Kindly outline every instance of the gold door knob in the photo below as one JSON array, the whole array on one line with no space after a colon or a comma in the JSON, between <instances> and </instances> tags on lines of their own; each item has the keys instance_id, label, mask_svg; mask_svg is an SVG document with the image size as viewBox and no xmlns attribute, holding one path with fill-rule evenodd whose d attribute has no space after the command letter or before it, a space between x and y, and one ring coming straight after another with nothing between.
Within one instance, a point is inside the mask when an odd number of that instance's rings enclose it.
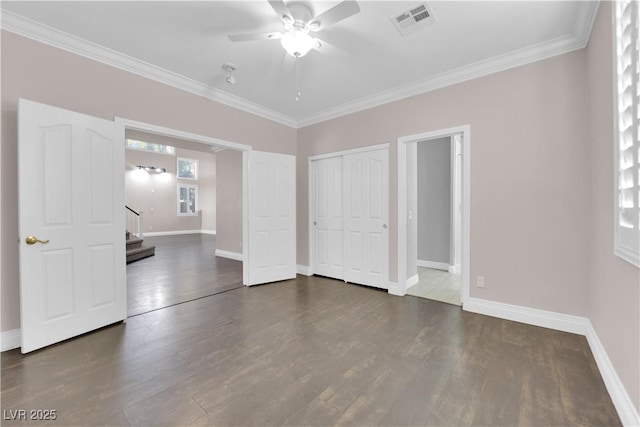
<instances>
[{"instance_id":1,"label":"gold door knob","mask_svg":"<svg viewBox=\"0 0 640 427\"><path fill-rule=\"evenodd\" d=\"M37 238L34 236L27 236L25 240L25 241L28 245L32 245L39 242L40 243L45 244L49 243L49 240L45 239L46 240L41 240Z\"/></svg>"}]
</instances>

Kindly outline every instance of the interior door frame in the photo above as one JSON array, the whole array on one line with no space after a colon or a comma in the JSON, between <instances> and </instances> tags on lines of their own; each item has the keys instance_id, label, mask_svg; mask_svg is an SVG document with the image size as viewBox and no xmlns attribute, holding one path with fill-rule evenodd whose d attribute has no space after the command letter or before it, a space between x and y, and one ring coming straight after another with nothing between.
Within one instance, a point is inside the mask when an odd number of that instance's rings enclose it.
<instances>
[{"instance_id":1,"label":"interior door frame","mask_svg":"<svg viewBox=\"0 0 640 427\"><path fill-rule=\"evenodd\" d=\"M242 184L242 211L243 219L242 224L243 246L243 284L247 286L248 280L249 267L248 246L248 169L250 152L253 150L252 146L183 131L156 125L127 119L115 116L114 121L123 125L125 130L134 130L194 142L213 147L221 147L225 149L230 149L242 152L243 159Z\"/></svg>"},{"instance_id":2,"label":"interior door frame","mask_svg":"<svg viewBox=\"0 0 640 427\"><path fill-rule=\"evenodd\" d=\"M461 172L462 190L461 200L462 230L462 240L461 275L462 279L461 294L461 302L463 309L470 296L470 267L471 263L470 240L470 212L471 182L470 177L471 167L471 151L470 147L471 137L470 125L461 126L399 137L397 150L398 208L397 226L398 234L398 282L391 293L395 295L404 296L407 290L407 204L407 175L406 171L407 161L407 145L411 143L417 143L421 141L451 136L458 134L463 134L462 149L462 168Z\"/></svg>"},{"instance_id":3,"label":"interior door frame","mask_svg":"<svg viewBox=\"0 0 640 427\"><path fill-rule=\"evenodd\" d=\"M314 174L314 168L313 161L336 157L341 157L350 154L354 154L383 149L389 150L390 146L390 143L383 143L381 144L373 145L316 155L308 157L308 192L309 196L308 201L308 238L309 244L308 249L309 257L307 270L304 274L310 276L314 275L313 267L315 239L313 231L313 218L312 216L315 205L314 201L315 197ZM387 240L387 247L389 247L389 240Z\"/></svg>"}]
</instances>

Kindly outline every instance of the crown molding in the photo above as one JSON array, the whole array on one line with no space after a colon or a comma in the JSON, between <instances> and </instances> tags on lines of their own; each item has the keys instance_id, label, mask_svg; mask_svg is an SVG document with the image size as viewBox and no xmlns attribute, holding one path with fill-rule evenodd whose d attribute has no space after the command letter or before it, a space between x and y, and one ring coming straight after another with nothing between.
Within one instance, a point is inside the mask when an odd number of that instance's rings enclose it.
<instances>
[{"instance_id":1,"label":"crown molding","mask_svg":"<svg viewBox=\"0 0 640 427\"><path fill-rule=\"evenodd\" d=\"M514 51L423 79L334 107L298 120L288 115L246 100L180 75L53 28L2 9L1 27L8 31L150 79L293 128L301 128L442 88L584 48L588 43L599 6L600 1L584 1L576 19L577 23L573 34Z\"/></svg>"},{"instance_id":2,"label":"crown molding","mask_svg":"<svg viewBox=\"0 0 640 427\"><path fill-rule=\"evenodd\" d=\"M78 55L158 82L255 115L291 127L297 127L297 122L292 117L219 90L186 77L113 50L24 17L9 11L1 9L1 29Z\"/></svg>"},{"instance_id":3,"label":"crown molding","mask_svg":"<svg viewBox=\"0 0 640 427\"><path fill-rule=\"evenodd\" d=\"M598 11L600 0L580 2L581 8L578 14L574 33L521 49L513 51L433 76L429 76L415 82L388 90L334 107L308 117L297 122L298 128L308 126L354 113L459 83L542 60L584 48L588 44Z\"/></svg>"},{"instance_id":4,"label":"crown molding","mask_svg":"<svg viewBox=\"0 0 640 427\"><path fill-rule=\"evenodd\" d=\"M573 37L567 36L498 56L436 75L427 77L418 81L376 94L323 111L298 122L299 127L308 126L389 103L481 77L566 53L583 48L583 43Z\"/></svg>"}]
</instances>

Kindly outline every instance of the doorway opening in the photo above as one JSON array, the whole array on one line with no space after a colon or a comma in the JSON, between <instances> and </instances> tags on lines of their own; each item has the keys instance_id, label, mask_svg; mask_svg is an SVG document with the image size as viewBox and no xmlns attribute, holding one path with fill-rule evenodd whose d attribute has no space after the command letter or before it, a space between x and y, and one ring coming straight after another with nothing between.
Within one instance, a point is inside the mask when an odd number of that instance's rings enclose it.
<instances>
[{"instance_id":1,"label":"doorway opening","mask_svg":"<svg viewBox=\"0 0 640 427\"><path fill-rule=\"evenodd\" d=\"M470 207L470 130L469 125L398 138L398 285L394 293L398 295L412 295L462 306L469 296L469 276L470 254L469 247Z\"/></svg>"},{"instance_id":2,"label":"doorway opening","mask_svg":"<svg viewBox=\"0 0 640 427\"><path fill-rule=\"evenodd\" d=\"M140 161L154 156L139 152L127 152L125 168L126 203L139 209L144 206L143 230L139 230L148 244L156 246L156 255L127 265L127 315L132 316L164 308L234 289L244 284L244 246L237 242L241 252L218 250L216 228L227 228L217 220L215 208L217 191L216 176L210 176L212 167L215 172L216 155L227 155L225 166L233 160L236 168L242 171L247 165L243 159L250 147L202 136L123 119L116 119L124 125L126 136L169 145L175 150L175 155L155 154L155 167L164 169L163 173L148 174L136 164L149 164ZM180 212L179 187L187 184L194 186L198 184L200 200L195 204L191 216ZM246 205L245 172L238 171L235 180L236 198L239 205L233 215L243 217L242 212ZM187 177L179 174L180 160L184 161L183 157L188 157L198 163L197 174ZM246 231L243 221L242 224L235 224L233 240L243 241ZM150 202L150 198L158 199L156 203ZM212 184L216 189L208 189ZM139 175L145 175L142 180Z\"/></svg>"}]
</instances>

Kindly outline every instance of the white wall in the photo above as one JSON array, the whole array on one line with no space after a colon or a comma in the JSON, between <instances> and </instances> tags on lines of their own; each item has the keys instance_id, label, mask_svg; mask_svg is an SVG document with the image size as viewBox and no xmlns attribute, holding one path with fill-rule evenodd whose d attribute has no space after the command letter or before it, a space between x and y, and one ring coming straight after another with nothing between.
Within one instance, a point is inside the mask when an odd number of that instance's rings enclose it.
<instances>
[{"instance_id":1,"label":"white wall","mask_svg":"<svg viewBox=\"0 0 640 427\"><path fill-rule=\"evenodd\" d=\"M176 156L164 154L127 149L125 153L125 201L128 206L137 211L143 211L144 233L152 233L176 231L204 230L214 232L216 225L216 154L176 148ZM177 216L177 183L192 184L198 185L198 214L194 216ZM198 179L194 181L176 179L176 157L181 157L198 160L199 166ZM153 166L167 169L166 173L156 173L138 169L136 165ZM152 137L147 137L146 142L154 142Z\"/></svg>"}]
</instances>

